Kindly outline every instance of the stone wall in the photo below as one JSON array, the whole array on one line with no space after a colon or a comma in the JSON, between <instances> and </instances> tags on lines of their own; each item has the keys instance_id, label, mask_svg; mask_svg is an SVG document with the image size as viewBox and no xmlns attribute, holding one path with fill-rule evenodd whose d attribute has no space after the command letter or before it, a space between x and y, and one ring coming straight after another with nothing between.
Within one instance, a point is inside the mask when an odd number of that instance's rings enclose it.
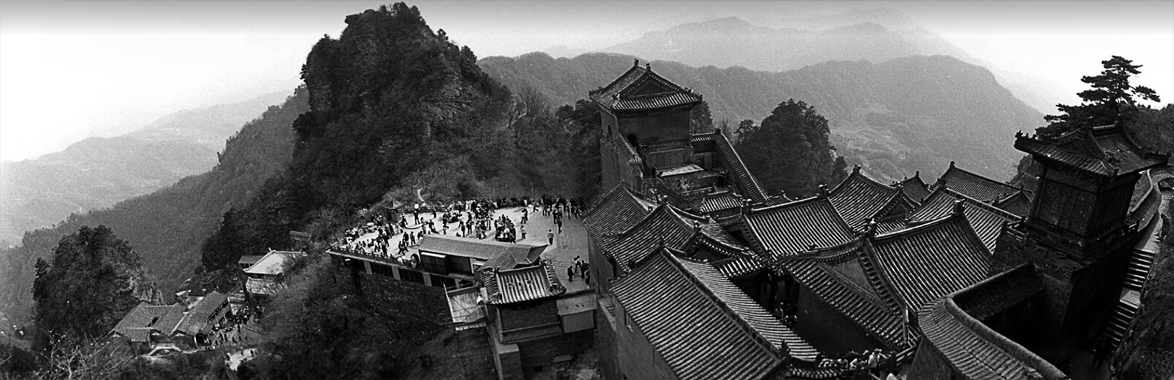
<instances>
[{"instance_id":1,"label":"stone wall","mask_svg":"<svg viewBox=\"0 0 1174 380\"><path fill-rule=\"evenodd\" d=\"M533 378L536 373L550 371L555 357L566 355L575 356L592 347L594 331L590 330L585 330L559 336L517 343L520 353L521 368L526 378Z\"/></svg>"}]
</instances>

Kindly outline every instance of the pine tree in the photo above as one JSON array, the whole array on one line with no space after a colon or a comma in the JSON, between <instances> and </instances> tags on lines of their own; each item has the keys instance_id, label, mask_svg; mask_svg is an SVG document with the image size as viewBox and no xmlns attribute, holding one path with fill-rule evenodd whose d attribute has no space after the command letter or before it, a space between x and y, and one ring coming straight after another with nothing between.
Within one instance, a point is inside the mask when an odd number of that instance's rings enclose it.
<instances>
[{"instance_id":1,"label":"pine tree","mask_svg":"<svg viewBox=\"0 0 1174 380\"><path fill-rule=\"evenodd\" d=\"M1159 96L1151 89L1144 86L1132 86L1129 81L1131 76L1140 74L1141 65L1134 65L1132 61L1119 56L1113 56L1108 60L1102 61L1103 69L1100 75L1082 77L1081 81L1090 85L1092 88L1078 93L1084 103L1075 106L1060 104L1056 105L1061 114L1044 116L1050 124L1036 130L1040 135L1046 137L1054 137L1068 131L1082 127L1125 123L1133 119L1137 114L1139 107L1135 99L1159 102Z\"/></svg>"}]
</instances>

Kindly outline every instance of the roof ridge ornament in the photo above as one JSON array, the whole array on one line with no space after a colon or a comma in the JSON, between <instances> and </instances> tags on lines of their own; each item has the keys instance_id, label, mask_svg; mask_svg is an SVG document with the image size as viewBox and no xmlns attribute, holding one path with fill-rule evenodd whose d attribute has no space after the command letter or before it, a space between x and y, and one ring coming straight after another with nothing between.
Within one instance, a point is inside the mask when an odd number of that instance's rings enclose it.
<instances>
[{"instance_id":1,"label":"roof ridge ornament","mask_svg":"<svg viewBox=\"0 0 1174 380\"><path fill-rule=\"evenodd\" d=\"M870 238L875 237L877 230L877 224L874 218L870 218L868 224L867 224L864 232L864 236Z\"/></svg>"},{"instance_id":2,"label":"roof ridge ornament","mask_svg":"<svg viewBox=\"0 0 1174 380\"><path fill-rule=\"evenodd\" d=\"M965 208L965 203L963 199L959 198L954 201L951 215L956 216L962 216Z\"/></svg>"},{"instance_id":3,"label":"roof ridge ornament","mask_svg":"<svg viewBox=\"0 0 1174 380\"><path fill-rule=\"evenodd\" d=\"M821 198L827 198L829 195L829 191L827 186L828 185L820 183L818 187L818 197Z\"/></svg>"}]
</instances>

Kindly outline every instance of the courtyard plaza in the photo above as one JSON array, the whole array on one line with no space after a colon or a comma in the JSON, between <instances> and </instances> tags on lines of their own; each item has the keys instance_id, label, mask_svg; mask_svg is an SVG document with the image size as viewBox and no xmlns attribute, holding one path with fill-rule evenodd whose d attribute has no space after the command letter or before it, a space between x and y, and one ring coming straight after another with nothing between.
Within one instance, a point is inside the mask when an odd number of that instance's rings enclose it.
<instances>
[{"instance_id":1,"label":"courtyard plaza","mask_svg":"<svg viewBox=\"0 0 1174 380\"><path fill-rule=\"evenodd\" d=\"M544 215L540 205L536 210L532 205L500 208L490 211L490 229L483 240L493 241L497 231L492 221L499 219L504 215L513 222L518 235L517 244L530 245L548 245L541 255L542 259L551 261L568 293L572 293L591 288L586 279L576 270L573 280L568 281L567 268L574 267L576 259L589 265L588 244L588 234L582 222L581 216L575 216L564 210L562 218L563 225L560 231L552 214ZM459 222L448 223L446 228L441 218L444 213L420 212L418 221L411 213L406 214L406 228L401 228L397 223L388 239L382 245L377 243L380 233L373 222L360 228L371 227L354 239L346 242L342 247L349 252L395 262L404 265L412 256L419 253L415 245L408 245L407 250L401 254L398 248L400 243L404 238L404 231L414 235L423 231L429 221L433 221L438 235L460 237ZM459 212L459 221L469 223L469 212ZM528 220L525 224L521 223L524 209L528 210ZM553 244L549 244L548 232L554 232ZM521 231L524 226L525 232L524 239ZM385 246L387 255L382 253Z\"/></svg>"}]
</instances>

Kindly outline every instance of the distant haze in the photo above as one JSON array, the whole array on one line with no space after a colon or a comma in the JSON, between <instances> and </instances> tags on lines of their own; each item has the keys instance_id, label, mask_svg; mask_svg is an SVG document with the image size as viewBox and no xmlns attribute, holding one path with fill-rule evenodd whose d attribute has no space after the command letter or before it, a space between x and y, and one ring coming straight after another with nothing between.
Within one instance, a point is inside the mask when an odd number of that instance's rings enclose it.
<instances>
[{"instance_id":1,"label":"distant haze","mask_svg":"<svg viewBox=\"0 0 1174 380\"><path fill-rule=\"evenodd\" d=\"M124 133L179 109L242 101L264 93L289 89L299 84L299 71L308 51L322 35L338 36L346 16L387 2L0 2L0 161L34 158L90 136L110 136ZM1145 66L1135 82L1155 89L1167 104L1174 99L1174 1L1134 2L830 2L481 2L415 2L432 29L444 29L452 41L469 46L480 56L514 56L535 51L591 51L630 41L650 32L685 23L734 16L758 25L773 27L790 19L826 15L856 9L887 8L901 11L915 23L946 38L970 54L1002 68L1035 76L1060 87L1070 96L1055 102L1077 103L1076 93L1085 87L1078 78L1100 72L1100 61L1119 54Z\"/></svg>"}]
</instances>

